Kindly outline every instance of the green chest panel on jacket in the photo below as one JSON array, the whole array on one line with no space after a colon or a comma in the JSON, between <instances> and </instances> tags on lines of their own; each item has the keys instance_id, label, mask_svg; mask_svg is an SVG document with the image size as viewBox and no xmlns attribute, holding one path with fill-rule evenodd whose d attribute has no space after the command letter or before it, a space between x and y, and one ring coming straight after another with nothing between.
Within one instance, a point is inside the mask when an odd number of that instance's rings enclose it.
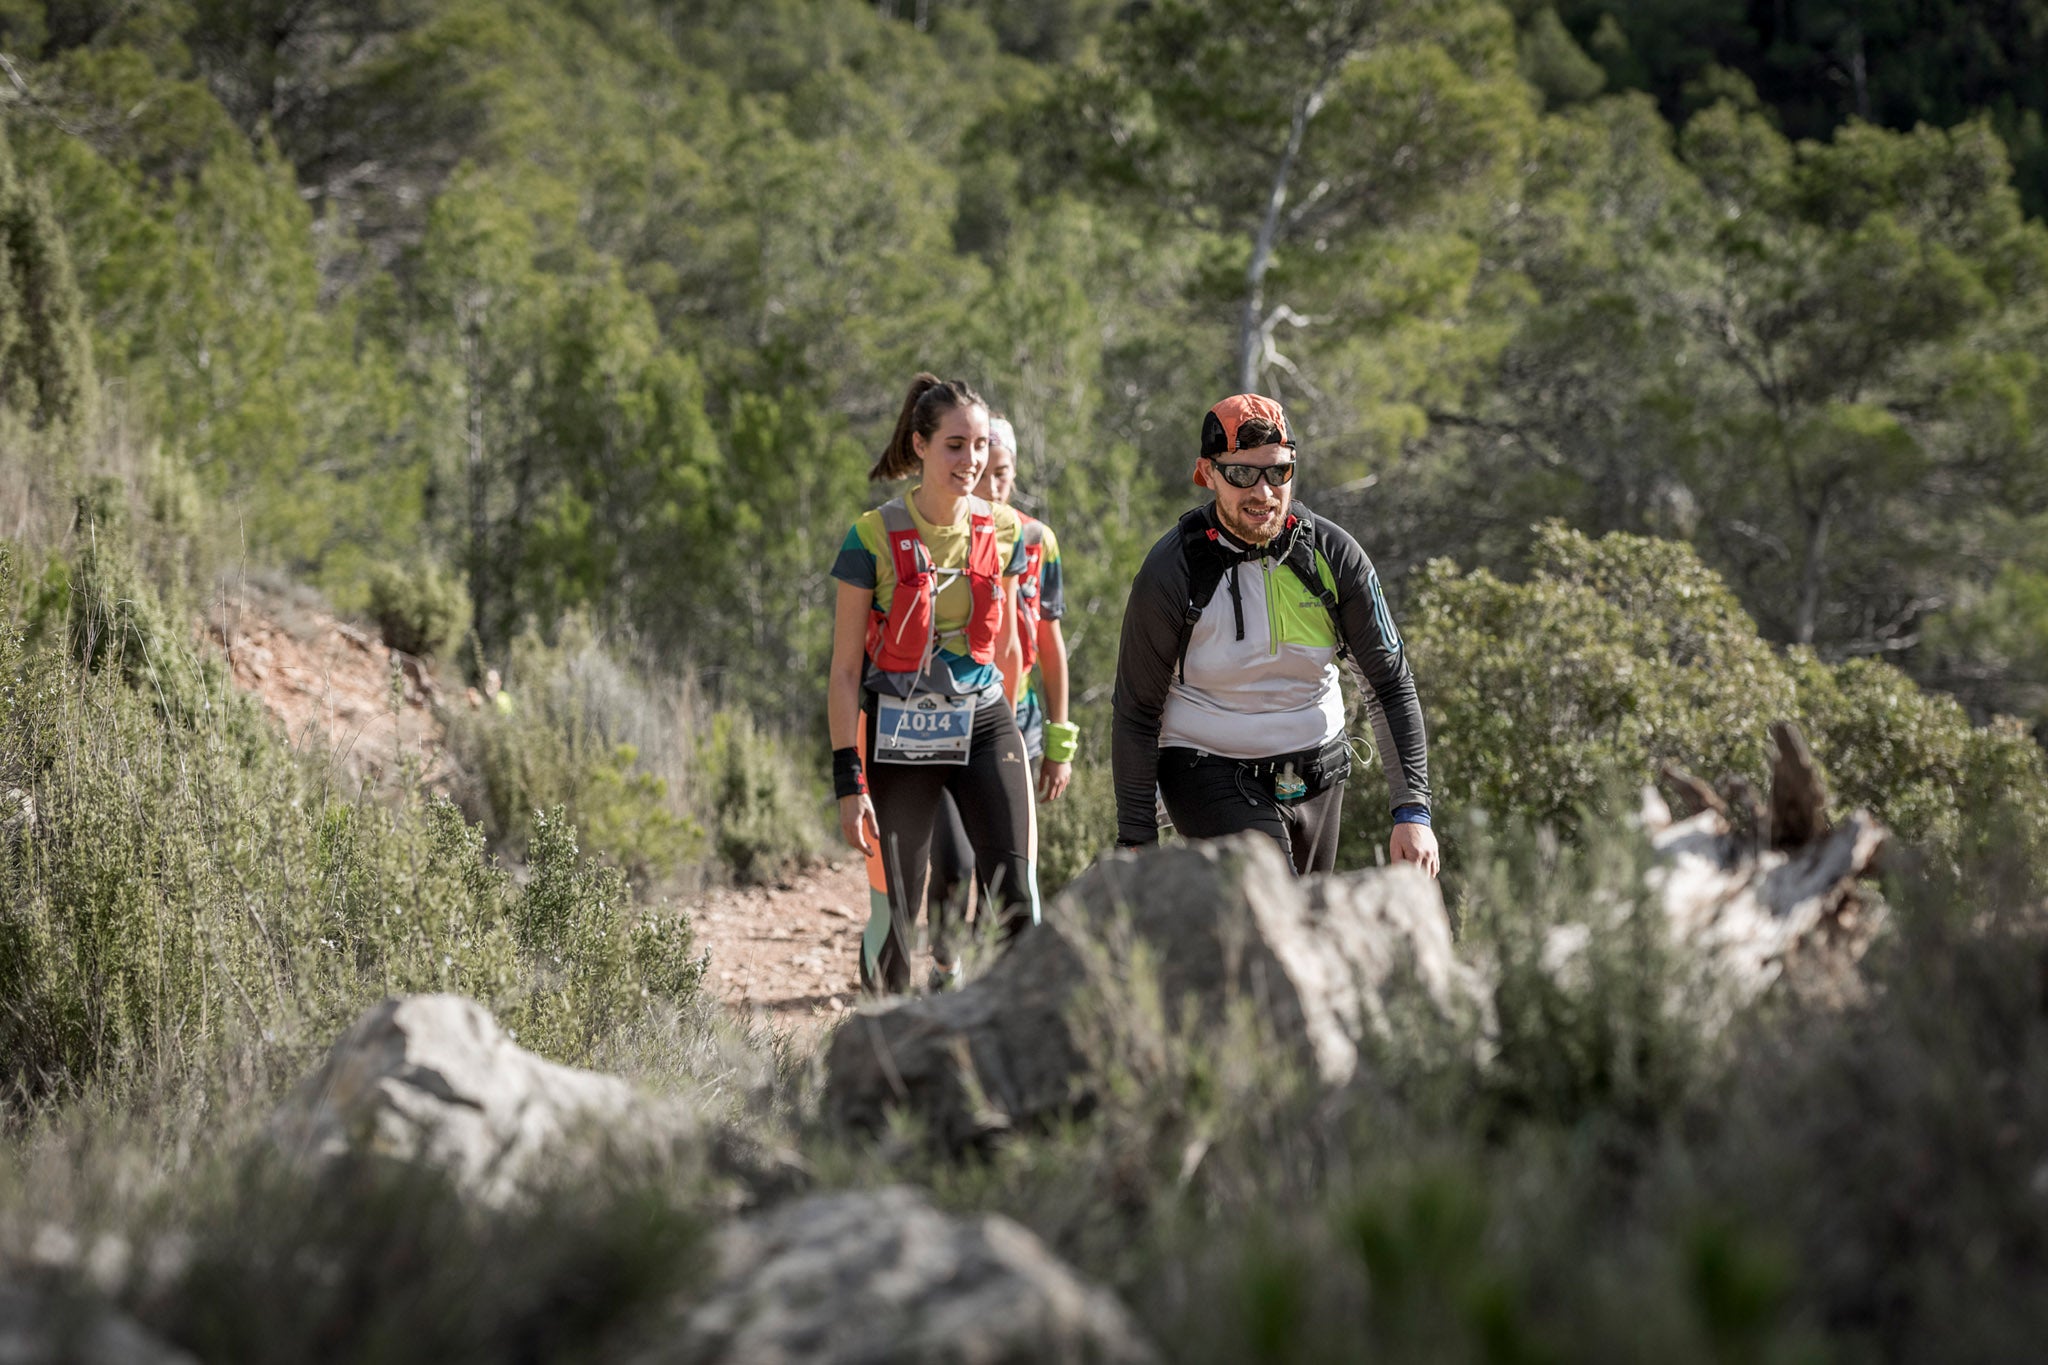
<instances>
[{"instance_id":1,"label":"green chest panel on jacket","mask_svg":"<svg viewBox=\"0 0 2048 1365\"><path fill-rule=\"evenodd\" d=\"M1267 610L1274 648L1295 645L1334 649L1338 643L1335 622L1322 602L1311 594L1306 584L1294 573L1281 566L1270 566L1264 570ZM1325 587L1334 594L1335 588L1334 575L1326 559L1319 552L1316 556L1316 570Z\"/></svg>"}]
</instances>

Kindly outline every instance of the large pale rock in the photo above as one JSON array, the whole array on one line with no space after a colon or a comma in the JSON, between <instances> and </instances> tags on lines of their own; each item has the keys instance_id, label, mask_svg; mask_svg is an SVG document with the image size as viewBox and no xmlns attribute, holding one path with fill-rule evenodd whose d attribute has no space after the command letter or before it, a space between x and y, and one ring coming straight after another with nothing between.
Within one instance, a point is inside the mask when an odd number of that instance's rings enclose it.
<instances>
[{"instance_id":1,"label":"large pale rock","mask_svg":"<svg viewBox=\"0 0 2048 1365\"><path fill-rule=\"evenodd\" d=\"M1769 800L1759 802L1746 783L1730 780L1721 793L1668 765L1663 775L1690 813L1678 818L1654 790L1645 790L1641 818L1658 860L1647 876L1675 942L1698 954L1725 1016L1782 982L1813 999L1841 1003L1862 993L1857 964L1884 923L1887 908L1868 884L1889 833L1868 811L1856 810L1836 824L1830 817L1827 789L1803 735L1794 723L1780 720L1770 726L1774 758ZM1550 955L1564 960L1574 955L1570 943L1553 941Z\"/></svg>"},{"instance_id":2,"label":"large pale rock","mask_svg":"<svg viewBox=\"0 0 2048 1365\"><path fill-rule=\"evenodd\" d=\"M892 1362L1027 1365L1054 1361L1137 1365L1157 1359L1119 1301L1053 1257L1032 1233L1004 1217L943 1215L910 1189L897 1188L815 1196L727 1227L718 1238L718 1280L673 1337L642 1358L643 1365L880 1365Z\"/></svg>"},{"instance_id":3,"label":"large pale rock","mask_svg":"<svg viewBox=\"0 0 2048 1365\"><path fill-rule=\"evenodd\" d=\"M899 1105L922 1115L940 1140L955 1146L1089 1103L1091 1063L1070 1025L1078 990L1117 990L1139 944L1156 966L1162 998L1176 1020L1184 1007L1219 1020L1233 1000L1249 1000L1266 1026L1327 1084L1343 1084L1357 1071L1360 1042L1388 1026L1390 1000L1416 1001L1443 1017L1471 1017L1483 1007L1479 978L1455 959L1440 893L1431 878L1409 866L1297 881L1265 836L1246 836L1106 857L1077 880L1048 910L1045 925L1028 932L983 975L956 992L865 1007L837 1029L827 1055L827 1111L841 1125L874 1129Z\"/></svg>"},{"instance_id":4,"label":"large pale rock","mask_svg":"<svg viewBox=\"0 0 2048 1365\"><path fill-rule=\"evenodd\" d=\"M516 1194L537 1172L540 1160L560 1153L575 1138L584 1156L594 1147L651 1149L690 1135L694 1125L684 1107L652 1100L620 1078L558 1065L517 1046L482 1005L459 995L424 995L389 999L373 1007L335 1044L323 1066L298 1087L271 1119L271 1139L289 1158L320 1162L346 1157L381 1157L440 1166L468 1193L495 1203Z\"/></svg>"},{"instance_id":5,"label":"large pale rock","mask_svg":"<svg viewBox=\"0 0 2048 1365\"><path fill-rule=\"evenodd\" d=\"M132 1320L106 1304L44 1286L16 1283L0 1283L0 1365L194 1365L193 1357L152 1337Z\"/></svg>"},{"instance_id":6,"label":"large pale rock","mask_svg":"<svg viewBox=\"0 0 2048 1365\"><path fill-rule=\"evenodd\" d=\"M1867 812L1857 811L1801 847L1765 848L1718 810L1710 809L1676 820L1654 793L1646 793L1643 820L1659 860L1648 874L1675 941L1696 949L1731 1007L1750 1001L1792 973L1800 985L1836 994L1854 990L1854 967L1883 923L1884 906L1867 884L1888 831Z\"/></svg>"}]
</instances>

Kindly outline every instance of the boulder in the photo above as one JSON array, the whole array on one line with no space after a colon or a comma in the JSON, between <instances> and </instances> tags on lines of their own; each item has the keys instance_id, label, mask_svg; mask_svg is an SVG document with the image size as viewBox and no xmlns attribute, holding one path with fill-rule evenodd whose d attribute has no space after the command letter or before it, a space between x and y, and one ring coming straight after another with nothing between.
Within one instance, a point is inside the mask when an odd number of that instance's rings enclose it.
<instances>
[{"instance_id":1,"label":"boulder","mask_svg":"<svg viewBox=\"0 0 2048 1365\"><path fill-rule=\"evenodd\" d=\"M956 1147L1090 1103L1091 1063L1072 1029L1072 1009L1082 988L1120 989L1139 948L1155 967L1162 1000L1175 1022L1188 1007L1219 1021L1234 1000L1249 1000L1264 1024L1327 1084L1342 1085L1357 1071L1361 1041L1388 1028L1395 996L1449 1018L1470 1018L1483 1008L1483 985L1454 955L1440 891L1427 874L1408 866L1296 880L1271 840L1259 834L1107 856L1074 882L1048 909L1045 924L1026 933L983 974L953 993L869 1005L850 1017L832 1036L826 1058L826 1109L832 1120L854 1129L877 1129L897 1106L922 1115L936 1139Z\"/></svg>"},{"instance_id":2,"label":"boulder","mask_svg":"<svg viewBox=\"0 0 2048 1365\"><path fill-rule=\"evenodd\" d=\"M156 1339L129 1318L103 1302L47 1286L0 1282L0 1365L194 1365L193 1357Z\"/></svg>"},{"instance_id":3,"label":"boulder","mask_svg":"<svg viewBox=\"0 0 2048 1365\"><path fill-rule=\"evenodd\" d=\"M685 1108L646 1096L622 1079L552 1063L516 1045L481 1004L453 994L390 998L368 1010L332 1048L325 1062L270 1118L270 1140L290 1159L323 1163L364 1157L428 1163L443 1169L465 1192L488 1202L504 1202L538 1173L537 1163L573 1137L585 1139L581 1149L656 1151L693 1134L696 1126Z\"/></svg>"},{"instance_id":4,"label":"boulder","mask_svg":"<svg viewBox=\"0 0 2048 1365\"><path fill-rule=\"evenodd\" d=\"M1110 1293L1081 1279L1025 1228L1000 1215L960 1216L939 1213L912 1189L895 1188L814 1196L728 1226L717 1238L718 1277L707 1295L690 1310L676 1334L639 1358L643 1365L880 1365L890 1362L957 1362L961 1365L1031 1365L1049 1360L1137 1365L1157 1358L1122 1305Z\"/></svg>"}]
</instances>

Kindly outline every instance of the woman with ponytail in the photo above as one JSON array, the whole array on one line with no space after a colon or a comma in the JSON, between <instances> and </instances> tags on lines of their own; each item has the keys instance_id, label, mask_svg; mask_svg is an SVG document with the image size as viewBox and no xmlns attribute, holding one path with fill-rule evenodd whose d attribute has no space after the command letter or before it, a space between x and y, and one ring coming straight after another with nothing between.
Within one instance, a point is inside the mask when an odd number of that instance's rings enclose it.
<instances>
[{"instance_id":1,"label":"woman with ponytail","mask_svg":"<svg viewBox=\"0 0 2048 1365\"><path fill-rule=\"evenodd\" d=\"M997 647L1015 631L1015 580L1025 567L1022 527L1015 511L974 494L989 457L989 410L968 385L921 373L911 384L890 442L869 474L876 481L918 478L913 489L856 519L831 570L839 582L827 702L842 835L868 857L872 912L861 946L861 981L869 990L901 992L910 985L916 915L925 895L934 820L942 794L951 793L966 827L987 904L996 905L1006 934L1015 934L1041 918L1035 871L1035 818L1025 746L997 664ZM934 944L942 974L953 966L943 944Z\"/></svg>"}]
</instances>

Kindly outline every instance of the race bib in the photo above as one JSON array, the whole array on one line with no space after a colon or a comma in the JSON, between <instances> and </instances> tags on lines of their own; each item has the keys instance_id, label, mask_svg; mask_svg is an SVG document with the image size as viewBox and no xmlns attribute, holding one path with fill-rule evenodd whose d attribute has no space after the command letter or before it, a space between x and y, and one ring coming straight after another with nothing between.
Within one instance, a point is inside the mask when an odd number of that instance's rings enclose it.
<instances>
[{"instance_id":1,"label":"race bib","mask_svg":"<svg viewBox=\"0 0 2048 1365\"><path fill-rule=\"evenodd\" d=\"M951 698L925 692L911 699L876 696L876 739L872 761L888 763L933 763L964 764L968 761L975 706L974 697Z\"/></svg>"}]
</instances>

